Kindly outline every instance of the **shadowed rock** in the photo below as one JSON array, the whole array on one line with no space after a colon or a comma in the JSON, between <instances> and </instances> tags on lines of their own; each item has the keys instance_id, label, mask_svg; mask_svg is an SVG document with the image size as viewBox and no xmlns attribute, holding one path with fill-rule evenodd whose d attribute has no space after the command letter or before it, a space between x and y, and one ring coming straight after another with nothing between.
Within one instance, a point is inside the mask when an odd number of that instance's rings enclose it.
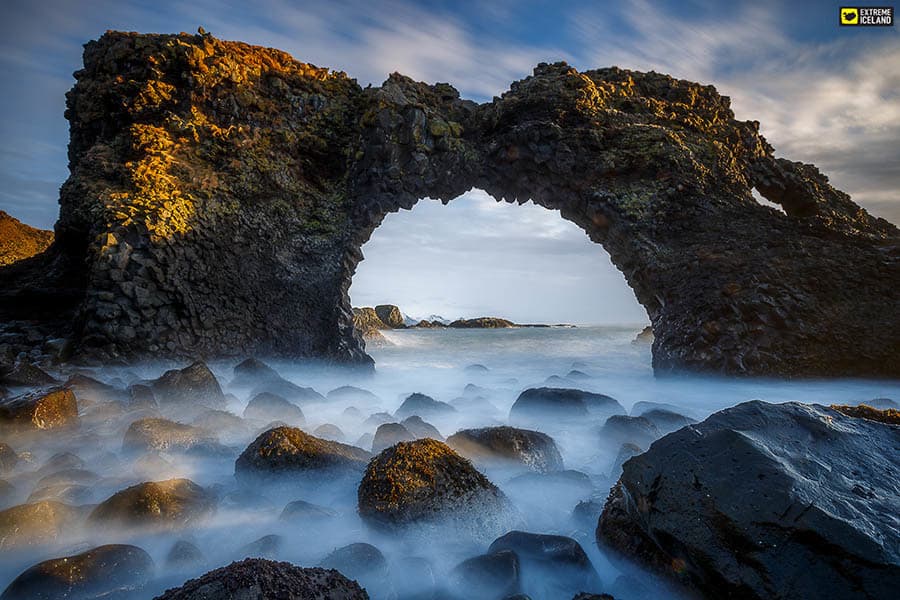
<instances>
[{"instance_id":1,"label":"shadowed rock","mask_svg":"<svg viewBox=\"0 0 900 600\"><path fill-rule=\"evenodd\" d=\"M441 441L444 439L437 428L425 421L419 415L414 415L403 420L401 423L415 438L429 438Z\"/></svg>"},{"instance_id":2,"label":"shadowed rock","mask_svg":"<svg viewBox=\"0 0 900 600\"><path fill-rule=\"evenodd\" d=\"M240 478L251 479L255 477L267 478L303 474L309 475L322 474L347 474L362 471L370 457L369 453L359 448L336 442L319 439L293 427L278 427L263 433L245 449L235 463L235 474Z\"/></svg>"},{"instance_id":3,"label":"shadowed rock","mask_svg":"<svg viewBox=\"0 0 900 600\"><path fill-rule=\"evenodd\" d=\"M384 556L379 549L369 543L354 543L334 550L319 563L320 567L337 570L348 578L358 581L367 591L371 591L376 598L387 597L393 597L388 581L389 573L388 564Z\"/></svg>"},{"instance_id":4,"label":"shadowed rock","mask_svg":"<svg viewBox=\"0 0 900 600\"><path fill-rule=\"evenodd\" d=\"M664 435L677 430L683 427L698 422L694 419L683 415L679 413L661 409L651 409L639 415L648 420Z\"/></svg>"},{"instance_id":5,"label":"shadowed rock","mask_svg":"<svg viewBox=\"0 0 900 600\"><path fill-rule=\"evenodd\" d=\"M18 456L11 446L3 442L0 442L0 475L4 475L12 471L19 461Z\"/></svg>"},{"instance_id":6,"label":"shadowed rock","mask_svg":"<svg viewBox=\"0 0 900 600\"><path fill-rule=\"evenodd\" d=\"M549 436L539 432L503 426L487 428L462 430L447 438L447 444L462 455L477 464L492 464L503 466L517 465L542 473L564 469L562 457L553 439Z\"/></svg>"},{"instance_id":7,"label":"shadowed rock","mask_svg":"<svg viewBox=\"0 0 900 600\"><path fill-rule=\"evenodd\" d=\"M216 437L204 429L160 418L147 418L133 422L128 428L123 439L123 449L132 452L143 452L151 450L185 452L193 450L215 452L221 448Z\"/></svg>"},{"instance_id":8,"label":"shadowed rock","mask_svg":"<svg viewBox=\"0 0 900 600\"><path fill-rule=\"evenodd\" d=\"M171 479L165 481L141 483L118 492L97 506L90 514L89 521L99 525L147 528L177 529L195 524L214 512L216 505L216 498L212 493L188 479Z\"/></svg>"},{"instance_id":9,"label":"shadowed rock","mask_svg":"<svg viewBox=\"0 0 900 600\"><path fill-rule=\"evenodd\" d=\"M78 421L78 408L75 396L70 389L60 387L42 391L33 392L0 401L0 425L5 425L17 429L31 429L46 430L62 428L77 425Z\"/></svg>"},{"instance_id":10,"label":"shadowed rock","mask_svg":"<svg viewBox=\"0 0 900 600\"><path fill-rule=\"evenodd\" d=\"M194 544L185 540L177 540L166 556L166 565L167 569L182 570L192 569L205 563L206 559L202 551Z\"/></svg>"},{"instance_id":11,"label":"shadowed rock","mask_svg":"<svg viewBox=\"0 0 900 600\"><path fill-rule=\"evenodd\" d=\"M151 384L156 399L162 407L168 404L195 406L202 406L218 409L223 408L226 402L223 392L216 378L206 365L201 362L196 362L183 369L174 369L166 372Z\"/></svg>"},{"instance_id":12,"label":"shadowed rock","mask_svg":"<svg viewBox=\"0 0 900 600\"><path fill-rule=\"evenodd\" d=\"M449 579L449 587L457 597L475 600L495 600L499 598L506 598L518 592L520 587L519 577L520 573L519 559L514 552L507 550L501 550L494 553L486 554L467 559L458 565L451 571Z\"/></svg>"},{"instance_id":13,"label":"shadowed rock","mask_svg":"<svg viewBox=\"0 0 900 600\"><path fill-rule=\"evenodd\" d=\"M80 404L85 405L92 403L125 402L130 400L129 394L126 391L104 383L98 380L82 374L75 374L68 378L64 384L64 387L71 389L75 394Z\"/></svg>"},{"instance_id":14,"label":"shadowed rock","mask_svg":"<svg viewBox=\"0 0 900 600\"><path fill-rule=\"evenodd\" d=\"M754 400L716 413L704 421L665 436L644 453L625 462L621 478L610 495L597 529L597 541L709 597L774 598L814 598L826 593L835 598L891 598L900 584L900 549L897 545L896 515L900 513L900 502L896 489L896 473L900 471L900 457L896 451L900 430L897 426L851 417L821 406L792 403L773 405Z\"/></svg>"},{"instance_id":15,"label":"shadowed rock","mask_svg":"<svg viewBox=\"0 0 900 600\"><path fill-rule=\"evenodd\" d=\"M400 442L411 441L417 439L405 426L399 423L387 423L379 425L375 433L372 443L372 452L376 454Z\"/></svg>"},{"instance_id":16,"label":"shadowed rock","mask_svg":"<svg viewBox=\"0 0 900 600\"><path fill-rule=\"evenodd\" d=\"M0 365L0 384L11 387L29 387L48 386L58 384L58 380L50 375L40 368L29 363L23 360L20 360L13 364L11 368L7 369Z\"/></svg>"},{"instance_id":17,"label":"shadowed rock","mask_svg":"<svg viewBox=\"0 0 900 600\"><path fill-rule=\"evenodd\" d=\"M0 600L17 600L27 598L46 600L84 600L136 593L152 578L155 566L150 556L139 547L119 544L100 546L76 555L47 560L30 567L13 580L0 597Z\"/></svg>"},{"instance_id":18,"label":"shadowed rock","mask_svg":"<svg viewBox=\"0 0 900 600\"><path fill-rule=\"evenodd\" d=\"M601 444L613 449L619 448L624 444L632 444L645 449L663 434L646 416L636 417L625 415L614 415L609 417L600 429L599 435Z\"/></svg>"},{"instance_id":19,"label":"shadowed rock","mask_svg":"<svg viewBox=\"0 0 900 600\"><path fill-rule=\"evenodd\" d=\"M426 526L439 523L449 524L458 535L480 539L491 536L515 523L518 519L504 494L468 462L443 443L428 438L409 442L402 442L382 452L369 463L358 489L358 507L360 516L369 524L381 529L395 529L410 526Z\"/></svg>"},{"instance_id":20,"label":"shadowed rock","mask_svg":"<svg viewBox=\"0 0 900 600\"><path fill-rule=\"evenodd\" d=\"M52 231L37 229L21 222L3 211L0 211L0 266L5 266L41 253L45 251L53 241L54 235Z\"/></svg>"},{"instance_id":21,"label":"shadowed rock","mask_svg":"<svg viewBox=\"0 0 900 600\"><path fill-rule=\"evenodd\" d=\"M301 408L282 397L268 392L261 392L252 398L245 409L243 415L247 419L253 419L266 422L281 421L302 426L305 422L304 414Z\"/></svg>"},{"instance_id":22,"label":"shadowed rock","mask_svg":"<svg viewBox=\"0 0 900 600\"><path fill-rule=\"evenodd\" d=\"M292 600L368 600L369 596L357 583L348 579L335 570L318 568L301 568L288 563L255 558L243 560L209 572L199 578L190 580L180 587L168 590L154 600L206 600L214 598L242 598Z\"/></svg>"},{"instance_id":23,"label":"shadowed rock","mask_svg":"<svg viewBox=\"0 0 900 600\"><path fill-rule=\"evenodd\" d=\"M575 389L542 387L527 389L520 394L510 410L510 422L538 425L556 421L580 423L589 418L601 419L616 414L625 414L624 408L614 399L608 396Z\"/></svg>"},{"instance_id":24,"label":"shadowed rock","mask_svg":"<svg viewBox=\"0 0 900 600\"><path fill-rule=\"evenodd\" d=\"M413 393L406 398L393 415L397 418L404 419L411 416L430 417L439 417L458 412L452 406L444 402L438 401L424 394L418 393Z\"/></svg>"},{"instance_id":25,"label":"shadowed rock","mask_svg":"<svg viewBox=\"0 0 900 600\"><path fill-rule=\"evenodd\" d=\"M344 432L336 425L329 423L325 423L315 428L312 434L324 440L343 442L346 438Z\"/></svg>"},{"instance_id":26,"label":"shadowed rock","mask_svg":"<svg viewBox=\"0 0 900 600\"><path fill-rule=\"evenodd\" d=\"M329 520L338 516L338 513L326 507L318 505L302 500L297 500L286 504L278 520L287 521L312 521Z\"/></svg>"},{"instance_id":27,"label":"shadowed rock","mask_svg":"<svg viewBox=\"0 0 900 600\"><path fill-rule=\"evenodd\" d=\"M376 305L374 310L380 321L385 324L388 328L403 328L405 327L403 315L399 308L395 305Z\"/></svg>"}]
</instances>

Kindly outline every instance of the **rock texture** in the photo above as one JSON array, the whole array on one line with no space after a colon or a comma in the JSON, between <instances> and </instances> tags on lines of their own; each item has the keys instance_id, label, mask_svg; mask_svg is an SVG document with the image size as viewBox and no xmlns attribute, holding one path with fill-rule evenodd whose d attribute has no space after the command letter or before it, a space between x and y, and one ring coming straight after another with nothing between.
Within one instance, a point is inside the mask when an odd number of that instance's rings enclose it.
<instances>
[{"instance_id":1,"label":"rock texture","mask_svg":"<svg viewBox=\"0 0 900 600\"><path fill-rule=\"evenodd\" d=\"M89 521L95 524L110 526L125 526L145 528L182 528L193 524L210 515L216 508L216 498L210 491L187 479L171 479L165 481L141 483L116 493L98 505L90 514Z\"/></svg>"},{"instance_id":2,"label":"rock texture","mask_svg":"<svg viewBox=\"0 0 900 600\"><path fill-rule=\"evenodd\" d=\"M728 99L713 88L664 75L606 68L580 72L565 63L541 64L502 95L482 105L462 99L450 84L424 84L394 73L379 87L364 89L342 73L302 63L280 51L219 40L207 34L149 35L109 32L85 46L84 64L68 97L70 177L62 187L55 242L44 254L0 270L0 318L27 319L50 337L72 337L78 356L123 357L255 354L319 357L368 364L360 334L354 329L348 291L363 245L386 215L430 196L447 202L475 186L508 203L532 200L572 221L607 250L649 315L654 333L653 364L657 371L687 369L744 374L898 376L900 324L883 309L900 301L900 233L894 225L869 215L813 166L776 157L754 121L735 121ZM784 209L783 213L755 202L753 189Z\"/></svg>"},{"instance_id":3,"label":"rock texture","mask_svg":"<svg viewBox=\"0 0 900 600\"><path fill-rule=\"evenodd\" d=\"M846 415L822 406L791 403L776 405L753 401L722 411L658 440L648 451L627 461L620 479L608 499L597 529L598 541L710 597L799 599L821 597L825 589L834 598L891 598L900 585L900 488L898 484L900 427Z\"/></svg>"},{"instance_id":4,"label":"rock texture","mask_svg":"<svg viewBox=\"0 0 900 600\"><path fill-rule=\"evenodd\" d=\"M0 401L0 426L6 426L16 429L34 429L45 430L75 426L78 422L78 410L76 398L72 391L66 388L54 388L46 390L33 392Z\"/></svg>"},{"instance_id":5,"label":"rock texture","mask_svg":"<svg viewBox=\"0 0 900 600\"><path fill-rule=\"evenodd\" d=\"M552 438L544 433L505 426L462 430L447 438L447 444L463 456L476 463L510 465L520 466L541 473L564 470L563 459L556 444Z\"/></svg>"},{"instance_id":6,"label":"rock texture","mask_svg":"<svg viewBox=\"0 0 900 600\"><path fill-rule=\"evenodd\" d=\"M0 597L0 600L17 600L27 598L46 600L84 600L96 598L123 597L139 593L140 588L152 578L154 569L153 560L145 551L136 546L115 544L100 546L79 554L44 561L29 568L13 580Z\"/></svg>"},{"instance_id":7,"label":"rock texture","mask_svg":"<svg viewBox=\"0 0 900 600\"><path fill-rule=\"evenodd\" d=\"M369 596L355 581L350 581L336 570L317 568L301 568L286 562L278 562L257 558L249 558L209 572L199 578L190 580L180 587L168 590L154 600L205 600L214 598L300 600L314 599L319 600L368 600Z\"/></svg>"},{"instance_id":8,"label":"rock texture","mask_svg":"<svg viewBox=\"0 0 900 600\"><path fill-rule=\"evenodd\" d=\"M49 247L53 240L53 232L34 228L19 221L5 212L0 210L0 266L5 266L41 253Z\"/></svg>"},{"instance_id":9,"label":"rock texture","mask_svg":"<svg viewBox=\"0 0 900 600\"><path fill-rule=\"evenodd\" d=\"M339 473L350 473L362 471L370 456L368 452L356 447L317 438L293 427L277 427L262 434L244 450L235 463L235 474L241 478L275 477L293 474Z\"/></svg>"},{"instance_id":10,"label":"rock texture","mask_svg":"<svg viewBox=\"0 0 900 600\"><path fill-rule=\"evenodd\" d=\"M359 513L363 520L379 529L397 529L443 522L451 522L458 535L481 537L495 535L499 530L508 529L514 520L510 504L504 494L468 462L443 443L428 438L410 442L401 442L383 452L370 462L358 489L358 503Z\"/></svg>"}]
</instances>

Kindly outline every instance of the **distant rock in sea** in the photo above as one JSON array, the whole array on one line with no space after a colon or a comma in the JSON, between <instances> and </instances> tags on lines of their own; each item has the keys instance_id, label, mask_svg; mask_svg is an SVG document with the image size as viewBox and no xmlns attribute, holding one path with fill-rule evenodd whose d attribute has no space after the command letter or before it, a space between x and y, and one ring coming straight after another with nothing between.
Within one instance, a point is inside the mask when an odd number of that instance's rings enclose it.
<instances>
[{"instance_id":1,"label":"distant rock in sea","mask_svg":"<svg viewBox=\"0 0 900 600\"><path fill-rule=\"evenodd\" d=\"M509 328L516 327L516 324L508 320L496 317L480 317L471 319L458 319L450 323L448 327L455 328L461 328L465 329L472 328Z\"/></svg>"}]
</instances>

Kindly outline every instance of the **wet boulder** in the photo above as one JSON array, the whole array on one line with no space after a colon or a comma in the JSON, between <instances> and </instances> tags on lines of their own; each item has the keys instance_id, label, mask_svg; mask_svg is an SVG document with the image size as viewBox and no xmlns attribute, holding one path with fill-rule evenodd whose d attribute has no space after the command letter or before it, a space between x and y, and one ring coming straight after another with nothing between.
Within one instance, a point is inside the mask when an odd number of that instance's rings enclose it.
<instances>
[{"instance_id":1,"label":"wet boulder","mask_svg":"<svg viewBox=\"0 0 900 600\"><path fill-rule=\"evenodd\" d=\"M414 415L403 420L401 423L416 439L423 438L431 438L442 442L444 439L437 428L417 415Z\"/></svg>"},{"instance_id":2,"label":"wet boulder","mask_svg":"<svg viewBox=\"0 0 900 600\"><path fill-rule=\"evenodd\" d=\"M389 328L405 328L405 321L402 313L396 305L376 305L374 310L379 319Z\"/></svg>"},{"instance_id":3,"label":"wet boulder","mask_svg":"<svg viewBox=\"0 0 900 600\"><path fill-rule=\"evenodd\" d=\"M507 550L501 550L497 552L481 555L465 560L452 570L449 577L449 587L454 596L474 600L494 600L507 597L516 594L520 589L520 568L518 556L514 552Z\"/></svg>"},{"instance_id":4,"label":"wet boulder","mask_svg":"<svg viewBox=\"0 0 900 600\"><path fill-rule=\"evenodd\" d=\"M53 455L48 459L37 469L36 474L42 477L48 475L62 471L77 469L84 469L86 465L83 459L71 452L63 451L65 452L59 452Z\"/></svg>"},{"instance_id":5,"label":"wet boulder","mask_svg":"<svg viewBox=\"0 0 900 600\"><path fill-rule=\"evenodd\" d=\"M715 413L704 421L665 436L644 453L629 460L608 499L597 529L597 540L602 545L639 562L708 597L775 598L819 598L826 589L830 598L892 598L900 585L900 548L897 544L897 516L900 512L897 475L900 471L900 427L846 415L822 406L793 403L775 404L752 401Z\"/></svg>"},{"instance_id":6,"label":"wet boulder","mask_svg":"<svg viewBox=\"0 0 900 600\"><path fill-rule=\"evenodd\" d=\"M543 387L527 389L520 394L510 410L509 418L511 422L526 425L544 425L548 420L558 422L579 423L589 419L601 419L617 414L625 414L625 410L616 400L609 396L576 389Z\"/></svg>"},{"instance_id":7,"label":"wet boulder","mask_svg":"<svg viewBox=\"0 0 900 600\"><path fill-rule=\"evenodd\" d=\"M27 393L22 395L0 401L0 426L5 425L17 430L27 430L31 429L46 430L75 426L78 422L78 408L76 398L72 391L63 387L58 387L46 390Z\"/></svg>"},{"instance_id":8,"label":"wet boulder","mask_svg":"<svg viewBox=\"0 0 900 600\"><path fill-rule=\"evenodd\" d=\"M429 396L419 393L413 393L406 398L394 414L395 418L403 419L415 415L422 417L440 417L458 412L450 404L436 400Z\"/></svg>"},{"instance_id":9,"label":"wet boulder","mask_svg":"<svg viewBox=\"0 0 900 600\"><path fill-rule=\"evenodd\" d=\"M192 569L205 563L206 558L202 551L193 543L186 540L177 540L167 554L165 562L167 569L179 571L182 570Z\"/></svg>"},{"instance_id":10,"label":"wet boulder","mask_svg":"<svg viewBox=\"0 0 900 600\"><path fill-rule=\"evenodd\" d=\"M346 437L343 431L337 426L331 423L326 423L316 427L313 431L313 435L322 439L339 442L345 441Z\"/></svg>"},{"instance_id":11,"label":"wet boulder","mask_svg":"<svg viewBox=\"0 0 900 600\"><path fill-rule=\"evenodd\" d=\"M158 408L158 404L153 390L150 386L142 384L134 384L127 387L128 399L126 404L130 410L154 410Z\"/></svg>"},{"instance_id":12,"label":"wet boulder","mask_svg":"<svg viewBox=\"0 0 900 600\"><path fill-rule=\"evenodd\" d=\"M273 534L268 534L257 539L243 546L237 551L237 555L242 558L264 558L271 559L276 558L284 545L285 540L284 536Z\"/></svg>"},{"instance_id":13,"label":"wet boulder","mask_svg":"<svg viewBox=\"0 0 900 600\"><path fill-rule=\"evenodd\" d=\"M581 545L572 538L556 535L547 535L518 531L512 531L496 539L489 547L488 553L497 553L503 551L514 552L519 559L521 570L522 591L539 597L550 598L562 598L582 592L599 592L601 584L599 577L593 565Z\"/></svg>"},{"instance_id":14,"label":"wet boulder","mask_svg":"<svg viewBox=\"0 0 900 600\"><path fill-rule=\"evenodd\" d=\"M331 402L348 402L372 404L376 404L380 403L380 398L371 391L353 386L340 386L326 393L326 398Z\"/></svg>"},{"instance_id":15,"label":"wet boulder","mask_svg":"<svg viewBox=\"0 0 900 600\"><path fill-rule=\"evenodd\" d=\"M51 500L70 505L77 505L91 503L94 499L93 487L76 483L59 483L44 486L37 486L27 499L26 503L34 503L46 500Z\"/></svg>"},{"instance_id":16,"label":"wet boulder","mask_svg":"<svg viewBox=\"0 0 900 600\"><path fill-rule=\"evenodd\" d=\"M40 368L29 363L20 359L9 368L4 370L0 368L0 384L9 387L31 387L52 386L58 384L58 380L50 375Z\"/></svg>"},{"instance_id":17,"label":"wet boulder","mask_svg":"<svg viewBox=\"0 0 900 600\"><path fill-rule=\"evenodd\" d=\"M10 472L15 468L19 461L18 455L11 446L3 442L0 442L0 475L6 474Z\"/></svg>"},{"instance_id":18,"label":"wet boulder","mask_svg":"<svg viewBox=\"0 0 900 600\"><path fill-rule=\"evenodd\" d=\"M610 473L610 477L612 481L616 481L621 474L624 463L632 457L642 453L643 451L640 447L632 443L625 443L620 447L612 466Z\"/></svg>"},{"instance_id":19,"label":"wet boulder","mask_svg":"<svg viewBox=\"0 0 900 600\"><path fill-rule=\"evenodd\" d=\"M205 451L216 453L220 448L218 439L206 430L196 427L161 418L148 418L135 421L128 427L123 439L123 450L135 452L160 451L172 452Z\"/></svg>"},{"instance_id":20,"label":"wet boulder","mask_svg":"<svg viewBox=\"0 0 900 600\"><path fill-rule=\"evenodd\" d=\"M278 427L263 433L246 448L235 463L235 475L244 479L276 477L293 474L341 474L358 473L364 469L371 454L361 449L336 442L319 439L293 427Z\"/></svg>"},{"instance_id":21,"label":"wet boulder","mask_svg":"<svg viewBox=\"0 0 900 600\"><path fill-rule=\"evenodd\" d=\"M181 587L168 590L155 600L207 600L215 598L242 598L292 600L304 600L314 598L318 600L368 600L369 596L357 583L348 579L334 569L302 568L288 563L254 558L243 560L209 572L201 577L187 581Z\"/></svg>"},{"instance_id":22,"label":"wet boulder","mask_svg":"<svg viewBox=\"0 0 900 600\"><path fill-rule=\"evenodd\" d=\"M297 425L304 425L305 417L300 407L284 398L275 394L267 392L261 392L253 397L249 402L243 413L244 418L267 422L280 421Z\"/></svg>"},{"instance_id":23,"label":"wet boulder","mask_svg":"<svg viewBox=\"0 0 900 600\"><path fill-rule=\"evenodd\" d=\"M329 508L311 503L303 500L297 500L287 504L278 519L282 521L316 521L329 520L338 516L338 513Z\"/></svg>"},{"instance_id":24,"label":"wet boulder","mask_svg":"<svg viewBox=\"0 0 900 600\"><path fill-rule=\"evenodd\" d=\"M641 448L646 448L662 435L658 428L647 417L636 417L624 415L614 415L610 416L600 429L600 444L614 450L625 444L633 444Z\"/></svg>"},{"instance_id":25,"label":"wet boulder","mask_svg":"<svg viewBox=\"0 0 900 600\"><path fill-rule=\"evenodd\" d=\"M358 489L358 507L361 518L373 527L390 530L411 526L427 527L436 523L451 524L459 535L476 539L494 535L500 530L507 530L518 521L518 517L505 495L470 463L445 444L431 439L423 439L399 443L381 453L369 463Z\"/></svg>"},{"instance_id":26,"label":"wet boulder","mask_svg":"<svg viewBox=\"0 0 900 600\"><path fill-rule=\"evenodd\" d=\"M238 388L253 388L263 382L281 379L277 371L262 361L252 357L244 360L233 368L233 378L229 385Z\"/></svg>"},{"instance_id":27,"label":"wet boulder","mask_svg":"<svg viewBox=\"0 0 900 600\"><path fill-rule=\"evenodd\" d=\"M89 521L98 525L146 528L177 529L195 524L213 513L216 507L216 498L214 494L190 480L181 478L154 482L146 482L135 485L118 492L94 508L89 517Z\"/></svg>"},{"instance_id":28,"label":"wet boulder","mask_svg":"<svg viewBox=\"0 0 900 600\"><path fill-rule=\"evenodd\" d=\"M0 600L17 600L26 598L46 600L79 600L98 599L137 593L153 577L154 563L150 556L141 548L130 545L115 544L100 546L76 555L47 560L30 567L13 580L0 597Z\"/></svg>"},{"instance_id":29,"label":"wet boulder","mask_svg":"<svg viewBox=\"0 0 900 600\"><path fill-rule=\"evenodd\" d=\"M173 406L203 407L219 409L224 408L226 404L226 399L218 381L205 363L198 361L182 369L174 369L168 371L150 384L156 399L160 406Z\"/></svg>"},{"instance_id":30,"label":"wet boulder","mask_svg":"<svg viewBox=\"0 0 900 600\"><path fill-rule=\"evenodd\" d=\"M0 479L0 510L4 509L12 504L15 500L17 493L16 487L4 479Z\"/></svg>"},{"instance_id":31,"label":"wet boulder","mask_svg":"<svg viewBox=\"0 0 900 600\"><path fill-rule=\"evenodd\" d=\"M346 577L356 581L378 598L391 597L390 588L388 584L389 573L387 560L378 548L368 543L354 543L334 550L319 563L320 567L337 570Z\"/></svg>"},{"instance_id":32,"label":"wet boulder","mask_svg":"<svg viewBox=\"0 0 900 600\"><path fill-rule=\"evenodd\" d=\"M375 433L372 443L372 453L378 453L400 442L407 441L412 441L417 438L403 425L399 423L387 423L379 425Z\"/></svg>"},{"instance_id":33,"label":"wet boulder","mask_svg":"<svg viewBox=\"0 0 900 600\"><path fill-rule=\"evenodd\" d=\"M237 439L241 439L245 440L250 435L251 429L250 425L242 418L228 411L210 409L199 414L191 423L192 426L208 432L215 432L220 439L232 441Z\"/></svg>"},{"instance_id":34,"label":"wet boulder","mask_svg":"<svg viewBox=\"0 0 900 600\"><path fill-rule=\"evenodd\" d=\"M72 390L82 405L97 403L123 402L129 399L126 391L107 384L88 376L81 374L74 374L68 378L63 386Z\"/></svg>"},{"instance_id":35,"label":"wet boulder","mask_svg":"<svg viewBox=\"0 0 900 600\"><path fill-rule=\"evenodd\" d=\"M480 465L516 466L543 473L564 469L562 457L553 439L545 433L506 426L462 430L447 438L447 444L461 455Z\"/></svg>"},{"instance_id":36,"label":"wet boulder","mask_svg":"<svg viewBox=\"0 0 900 600\"><path fill-rule=\"evenodd\" d=\"M311 388L299 386L282 377L276 370L256 359L250 358L237 365L234 369L234 378L230 384L232 388L251 389L250 395L255 396L262 393L267 393L279 396L289 401L304 404L324 401L324 397Z\"/></svg>"},{"instance_id":37,"label":"wet boulder","mask_svg":"<svg viewBox=\"0 0 900 600\"><path fill-rule=\"evenodd\" d=\"M670 433L688 425L696 423L695 419L686 416L679 413L663 409L652 409L645 412L640 416L651 422L660 432L663 435Z\"/></svg>"},{"instance_id":38,"label":"wet boulder","mask_svg":"<svg viewBox=\"0 0 900 600\"><path fill-rule=\"evenodd\" d=\"M0 550L21 547L46 544L56 541L78 522L83 519L83 513L81 509L54 501L42 501L34 503L19 505L0 511Z\"/></svg>"}]
</instances>

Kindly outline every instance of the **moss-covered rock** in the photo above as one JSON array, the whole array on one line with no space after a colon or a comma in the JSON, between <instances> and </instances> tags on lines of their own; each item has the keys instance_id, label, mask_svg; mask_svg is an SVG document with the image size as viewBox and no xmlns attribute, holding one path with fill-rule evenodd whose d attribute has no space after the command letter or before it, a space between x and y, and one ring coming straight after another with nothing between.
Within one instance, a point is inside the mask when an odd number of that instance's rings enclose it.
<instances>
[{"instance_id":1,"label":"moss-covered rock","mask_svg":"<svg viewBox=\"0 0 900 600\"><path fill-rule=\"evenodd\" d=\"M284 426L272 429L263 433L242 452L235 464L235 474L240 478L246 479L261 478L276 478L293 475L340 474L361 472L370 456L368 452L356 447L331 441L323 440L310 435L297 428Z\"/></svg>"},{"instance_id":2,"label":"moss-covered rock","mask_svg":"<svg viewBox=\"0 0 900 600\"><path fill-rule=\"evenodd\" d=\"M216 497L209 491L187 479L170 479L163 481L141 483L118 492L99 504L90 514L89 521L97 525L109 527L120 526L155 529L177 529L195 524L213 513L216 507Z\"/></svg>"}]
</instances>

